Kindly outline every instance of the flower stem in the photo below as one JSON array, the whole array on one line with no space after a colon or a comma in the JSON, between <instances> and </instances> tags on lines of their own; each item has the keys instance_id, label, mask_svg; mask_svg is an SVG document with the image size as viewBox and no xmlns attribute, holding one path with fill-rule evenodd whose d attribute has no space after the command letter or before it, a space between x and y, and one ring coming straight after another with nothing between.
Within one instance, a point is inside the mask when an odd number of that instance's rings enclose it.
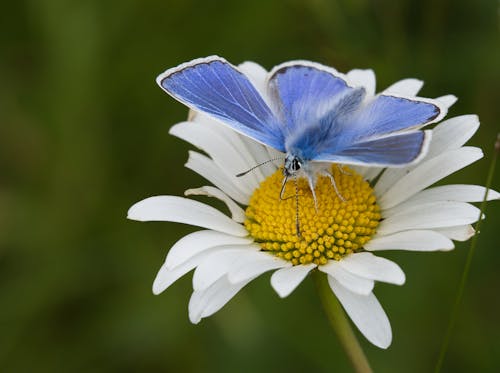
<instances>
[{"instance_id":1,"label":"flower stem","mask_svg":"<svg viewBox=\"0 0 500 373\"><path fill-rule=\"evenodd\" d=\"M355 371L359 373L373 372L363 351L339 302L328 285L327 276L316 269L313 273L313 278L317 288L318 293L331 326L336 333L344 350L346 353Z\"/></svg>"},{"instance_id":2,"label":"flower stem","mask_svg":"<svg viewBox=\"0 0 500 373\"><path fill-rule=\"evenodd\" d=\"M463 296L464 290L467 280L473 256L477 245L477 241L480 229L483 214L486 208L486 204L488 193L490 189L495 169L497 158L500 151L500 134L498 134L494 149L493 156L490 164L486 184L486 190L480 208L480 215L475 227L475 234L472 239L461 278L455 301L451 312L449 322L435 369L435 373L440 373L449 344L456 321L458 312Z\"/></svg>"}]
</instances>

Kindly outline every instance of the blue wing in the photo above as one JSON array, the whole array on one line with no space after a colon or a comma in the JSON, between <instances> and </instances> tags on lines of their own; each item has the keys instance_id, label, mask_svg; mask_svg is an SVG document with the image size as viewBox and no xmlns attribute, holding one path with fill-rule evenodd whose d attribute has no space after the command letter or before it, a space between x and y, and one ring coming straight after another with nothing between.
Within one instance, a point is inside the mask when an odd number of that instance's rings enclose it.
<instances>
[{"instance_id":1,"label":"blue wing","mask_svg":"<svg viewBox=\"0 0 500 373\"><path fill-rule=\"evenodd\" d=\"M431 103L418 100L391 96L379 95L370 102L361 106L355 111L343 116L336 127L339 131L333 132L314 148L316 152L310 159L315 160L327 160L355 164L390 166L402 165L414 162L426 151L426 142L430 136L420 132L412 131L438 118L442 113L439 107Z\"/></svg>"},{"instance_id":2,"label":"blue wing","mask_svg":"<svg viewBox=\"0 0 500 373\"><path fill-rule=\"evenodd\" d=\"M331 112L337 106L339 100L353 90L335 70L322 65L306 61L287 62L276 67L271 71L268 84L270 92L278 106L278 111L285 126L287 140L293 142L293 138L298 137L304 131L315 131L320 138L325 136L318 132L324 132L329 129L325 127L326 123L319 123L324 116Z\"/></svg>"},{"instance_id":3,"label":"blue wing","mask_svg":"<svg viewBox=\"0 0 500 373\"><path fill-rule=\"evenodd\" d=\"M359 110L347 120L344 126L345 131L355 138L371 138L381 136L386 136L392 133L414 129L418 128L436 119L441 113L441 109L432 103L421 101L422 100L383 95L378 95L370 102Z\"/></svg>"},{"instance_id":4,"label":"blue wing","mask_svg":"<svg viewBox=\"0 0 500 373\"><path fill-rule=\"evenodd\" d=\"M157 83L169 94L192 109L207 113L217 118L235 130L259 142L272 147L280 151L284 151L284 139L280 123L254 87L247 77L236 68L220 57L213 56L192 61L166 71L157 77Z\"/></svg>"},{"instance_id":5,"label":"blue wing","mask_svg":"<svg viewBox=\"0 0 500 373\"><path fill-rule=\"evenodd\" d=\"M431 131L414 131L366 141L352 144L344 149L333 154L330 152L325 152L317 155L315 161L325 161L349 164L380 166L384 167L389 166L403 166L417 161L426 153L431 136Z\"/></svg>"}]
</instances>

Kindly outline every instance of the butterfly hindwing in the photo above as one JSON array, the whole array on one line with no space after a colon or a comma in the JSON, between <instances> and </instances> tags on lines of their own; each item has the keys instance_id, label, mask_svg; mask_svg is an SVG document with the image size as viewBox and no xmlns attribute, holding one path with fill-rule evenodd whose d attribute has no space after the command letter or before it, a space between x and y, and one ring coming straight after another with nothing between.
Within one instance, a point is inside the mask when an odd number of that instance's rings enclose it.
<instances>
[{"instance_id":1,"label":"butterfly hindwing","mask_svg":"<svg viewBox=\"0 0 500 373\"><path fill-rule=\"evenodd\" d=\"M379 95L359 106L356 110L337 119L336 131L332 131L322 139L321 144L317 146L317 153L310 157L311 161L326 160L370 166L399 166L416 161L426 150L426 142L430 136L415 130L441 118L446 113L438 104L418 99Z\"/></svg>"},{"instance_id":2,"label":"butterfly hindwing","mask_svg":"<svg viewBox=\"0 0 500 373\"><path fill-rule=\"evenodd\" d=\"M382 167L391 166L395 167L402 166L415 162L425 155L431 136L431 131L413 131L362 142L352 144L348 147L334 154L326 152L318 155L315 161L324 161L360 165L380 166Z\"/></svg>"},{"instance_id":3,"label":"butterfly hindwing","mask_svg":"<svg viewBox=\"0 0 500 373\"><path fill-rule=\"evenodd\" d=\"M272 147L280 151L284 151L284 141L280 123L247 77L236 68L220 57L213 56L192 61L166 71L157 78L158 83L166 92L192 109L207 113L215 117L238 132L254 139L259 142Z\"/></svg>"},{"instance_id":4,"label":"butterfly hindwing","mask_svg":"<svg viewBox=\"0 0 500 373\"><path fill-rule=\"evenodd\" d=\"M329 68L318 64L300 61L283 64L277 67L270 73L269 84L271 95L278 103L278 109L286 126L285 133L285 146L287 151L299 156L306 161L326 160L360 164L371 165L394 166L412 163L425 151L429 135L414 130L436 120L444 114L442 109L435 104L423 100L384 95L378 95L365 102L365 89L350 87L344 76Z\"/></svg>"}]
</instances>

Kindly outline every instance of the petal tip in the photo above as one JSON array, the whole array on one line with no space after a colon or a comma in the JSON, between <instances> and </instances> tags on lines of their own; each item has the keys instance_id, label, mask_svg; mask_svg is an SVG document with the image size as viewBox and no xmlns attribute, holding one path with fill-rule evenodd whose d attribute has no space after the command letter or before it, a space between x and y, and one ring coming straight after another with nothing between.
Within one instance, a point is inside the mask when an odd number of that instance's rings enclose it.
<instances>
[{"instance_id":1,"label":"petal tip","mask_svg":"<svg viewBox=\"0 0 500 373\"><path fill-rule=\"evenodd\" d=\"M404 285L406 281L406 277L404 273L405 272L401 272L401 274L400 278L395 281L395 284L398 285Z\"/></svg>"},{"instance_id":2,"label":"petal tip","mask_svg":"<svg viewBox=\"0 0 500 373\"><path fill-rule=\"evenodd\" d=\"M280 298L285 298L291 294L293 292L294 288L289 289L291 288L286 289L280 286L279 285L277 282L275 277L271 276L271 280L270 280L272 288L273 288Z\"/></svg>"},{"instance_id":3,"label":"petal tip","mask_svg":"<svg viewBox=\"0 0 500 373\"><path fill-rule=\"evenodd\" d=\"M500 193L492 189L489 189L488 192L487 198L490 200L500 200Z\"/></svg>"},{"instance_id":4,"label":"petal tip","mask_svg":"<svg viewBox=\"0 0 500 373\"><path fill-rule=\"evenodd\" d=\"M374 344L378 347L382 349L386 349L389 348L392 343L392 336L390 339L386 341L381 341L377 343L379 344Z\"/></svg>"},{"instance_id":5,"label":"petal tip","mask_svg":"<svg viewBox=\"0 0 500 373\"><path fill-rule=\"evenodd\" d=\"M140 221L144 221L143 217L142 219L139 213L140 209L140 205L142 201L140 201L131 206L127 212L127 219L131 220Z\"/></svg>"},{"instance_id":6,"label":"petal tip","mask_svg":"<svg viewBox=\"0 0 500 373\"><path fill-rule=\"evenodd\" d=\"M154 295L158 295L162 293L165 290L163 286L155 279L152 286L152 292Z\"/></svg>"},{"instance_id":7,"label":"petal tip","mask_svg":"<svg viewBox=\"0 0 500 373\"><path fill-rule=\"evenodd\" d=\"M189 314L189 319L191 323L195 325L199 324L202 318L201 316L197 315L195 315Z\"/></svg>"}]
</instances>

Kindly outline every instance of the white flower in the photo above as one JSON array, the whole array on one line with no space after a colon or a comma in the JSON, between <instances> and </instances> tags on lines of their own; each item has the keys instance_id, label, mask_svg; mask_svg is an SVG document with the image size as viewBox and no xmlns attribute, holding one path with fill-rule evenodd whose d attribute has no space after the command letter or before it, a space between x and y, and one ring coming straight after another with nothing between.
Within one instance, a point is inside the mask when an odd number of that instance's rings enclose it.
<instances>
[{"instance_id":1,"label":"white flower","mask_svg":"<svg viewBox=\"0 0 500 373\"><path fill-rule=\"evenodd\" d=\"M429 188L432 184L480 159L483 155L479 148L463 146L479 127L479 121L476 115L465 115L445 120L432 130L432 141L424 159L417 164L402 168L385 169L354 166L345 174L334 168L335 177L347 199L345 206L335 193L321 193L321 181L317 183L318 212L307 195L307 187L301 189L299 215L304 237L300 239L287 226L294 226L295 198L279 201L279 176L276 172L282 164L270 162L239 178L237 174L277 156L277 152L231 130L204 114L191 112L189 120L175 125L170 133L196 146L208 155L190 150L187 166L215 185L186 190L186 195L207 195L221 200L228 206L231 217L204 203L176 196L156 196L140 201L129 209L128 218L141 221L166 221L183 223L205 228L181 238L171 249L153 284L153 292L158 295L179 278L194 269L193 282L194 290L189 303L189 317L193 324L215 313L248 283L265 272L274 270L270 284L282 298L288 296L314 268L327 274L330 287L354 323L368 340L378 347L386 348L391 344L392 334L388 318L372 291L376 281L402 285L406 276L397 264L371 253L382 250L434 251L454 249L452 240L465 241L475 233L471 225L479 219L480 211L468 202L481 202L485 192L485 187L470 185L447 185ZM352 85L365 87L368 97L375 95L375 76L371 70L352 70L344 76ZM390 86L383 92L405 97L415 97L423 83L415 79L405 79ZM266 99L265 82L267 72L258 65L248 62L239 66ZM431 100L448 109L457 99L450 95ZM499 199L499 193L491 190L487 199ZM363 179L375 185L370 187ZM245 212L241 206L249 206Z\"/></svg>"}]
</instances>

